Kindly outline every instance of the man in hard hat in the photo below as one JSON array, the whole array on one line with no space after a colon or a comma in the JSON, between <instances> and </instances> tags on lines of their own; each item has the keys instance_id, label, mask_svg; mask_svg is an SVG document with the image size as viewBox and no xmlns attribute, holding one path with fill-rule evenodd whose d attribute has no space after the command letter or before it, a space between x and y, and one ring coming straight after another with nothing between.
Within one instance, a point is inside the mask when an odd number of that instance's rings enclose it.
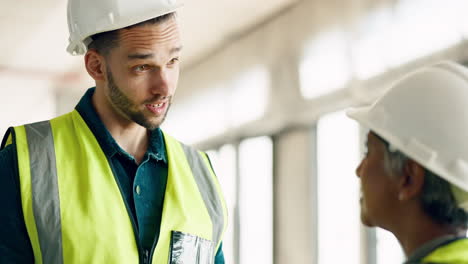
<instances>
[{"instance_id":1,"label":"man in hard hat","mask_svg":"<svg viewBox=\"0 0 468 264\"><path fill-rule=\"evenodd\" d=\"M457 264L468 263L468 240L466 236L468 220L468 121L468 69L451 62L443 62L413 72L394 84L387 93L370 106L349 111L348 115L370 130L367 136L367 152L356 172L360 179L362 192L361 205L361 219L364 225L381 227L393 233L400 243L407 257L406 263L434 263Z\"/></svg>"},{"instance_id":2,"label":"man in hard hat","mask_svg":"<svg viewBox=\"0 0 468 264\"><path fill-rule=\"evenodd\" d=\"M161 264L168 263L201 264L224 263L221 244L226 225L226 207L217 179L205 154L181 143L161 131L159 127L165 118L177 86L179 71L179 54L182 46L175 11L181 5L174 0L68 0L68 20L70 35L68 51L75 55L84 54L85 67L97 86L88 90L72 112L51 120L10 128L2 144L0 155L0 195L3 206L0 221L0 263L42 263L47 264L120 263L124 264L143 263Z\"/></svg>"}]
</instances>

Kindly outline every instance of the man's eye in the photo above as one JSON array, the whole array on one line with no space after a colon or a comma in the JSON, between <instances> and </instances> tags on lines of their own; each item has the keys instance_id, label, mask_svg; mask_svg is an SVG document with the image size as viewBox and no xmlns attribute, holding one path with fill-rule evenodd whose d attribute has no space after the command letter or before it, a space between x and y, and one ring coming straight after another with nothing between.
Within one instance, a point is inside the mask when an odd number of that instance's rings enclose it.
<instances>
[{"instance_id":1,"label":"man's eye","mask_svg":"<svg viewBox=\"0 0 468 264\"><path fill-rule=\"evenodd\" d=\"M368 152L369 152L367 147L366 146L363 152L363 158L366 158L368 156Z\"/></svg>"},{"instance_id":2,"label":"man's eye","mask_svg":"<svg viewBox=\"0 0 468 264\"><path fill-rule=\"evenodd\" d=\"M138 72L146 71L150 69L149 65L140 65L135 67L134 66L134 70Z\"/></svg>"},{"instance_id":3,"label":"man's eye","mask_svg":"<svg viewBox=\"0 0 468 264\"><path fill-rule=\"evenodd\" d=\"M168 65L172 65L179 61L179 58L174 58L170 60L168 64Z\"/></svg>"}]
</instances>

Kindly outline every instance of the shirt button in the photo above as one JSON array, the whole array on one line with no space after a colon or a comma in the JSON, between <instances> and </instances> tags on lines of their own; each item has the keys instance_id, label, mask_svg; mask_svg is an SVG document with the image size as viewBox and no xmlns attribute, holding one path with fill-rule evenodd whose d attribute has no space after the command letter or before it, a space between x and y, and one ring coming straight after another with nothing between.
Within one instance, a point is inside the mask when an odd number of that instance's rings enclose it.
<instances>
[{"instance_id":1,"label":"shirt button","mask_svg":"<svg viewBox=\"0 0 468 264\"><path fill-rule=\"evenodd\" d=\"M141 189L139 185L137 185L135 189L135 190L138 195L140 195L141 191Z\"/></svg>"}]
</instances>

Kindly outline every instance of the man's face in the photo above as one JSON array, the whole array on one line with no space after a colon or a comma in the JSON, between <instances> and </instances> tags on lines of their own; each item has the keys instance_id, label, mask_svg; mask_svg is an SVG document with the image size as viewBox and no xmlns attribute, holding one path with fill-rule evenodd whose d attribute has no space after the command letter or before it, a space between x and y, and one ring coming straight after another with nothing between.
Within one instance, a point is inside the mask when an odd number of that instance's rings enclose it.
<instances>
[{"instance_id":1,"label":"man's face","mask_svg":"<svg viewBox=\"0 0 468 264\"><path fill-rule=\"evenodd\" d=\"M376 135L369 131L367 138L367 153L356 170L356 174L360 178L361 184L361 194L362 196L360 200L361 210L361 220L364 225L369 226L378 226L384 228L386 228L391 220L392 212L395 206L396 182L389 173L385 170L385 156L386 146Z\"/></svg>"},{"instance_id":2,"label":"man's face","mask_svg":"<svg viewBox=\"0 0 468 264\"><path fill-rule=\"evenodd\" d=\"M174 17L166 21L155 25L145 25L119 31L119 46L112 49L106 59L107 83L105 90L106 97L114 112L123 120L136 123L151 130L159 127L164 120L170 105L177 86L179 74L179 55L181 48L181 43L178 25Z\"/></svg>"}]
</instances>

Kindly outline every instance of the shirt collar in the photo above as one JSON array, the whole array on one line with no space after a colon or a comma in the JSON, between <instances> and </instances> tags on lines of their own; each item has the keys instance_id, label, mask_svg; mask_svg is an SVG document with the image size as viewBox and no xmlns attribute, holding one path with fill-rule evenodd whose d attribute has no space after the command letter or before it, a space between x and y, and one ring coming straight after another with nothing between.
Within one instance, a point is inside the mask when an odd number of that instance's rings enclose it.
<instances>
[{"instance_id":1,"label":"shirt collar","mask_svg":"<svg viewBox=\"0 0 468 264\"><path fill-rule=\"evenodd\" d=\"M427 242L418 248L409 256L407 260L404 264L416 263L420 263L421 260L432 252L436 249L453 241L460 237L458 237L454 235L447 235L445 236L439 237L430 241Z\"/></svg>"},{"instance_id":2,"label":"shirt collar","mask_svg":"<svg viewBox=\"0 0 468 264\"><path fill-rule=\"evenodd\" d=\"M106 156L111 157L117 153L128 154L119 146L105 126L98 115L92 103L92 97L96 88L92 88L88 89L75 108L84 120L96 138ZM147 153L150 157L167 163L167 158L164 141L163 134L160 128L150 131L149 143Z\"/></svg>"}]
</instances>

